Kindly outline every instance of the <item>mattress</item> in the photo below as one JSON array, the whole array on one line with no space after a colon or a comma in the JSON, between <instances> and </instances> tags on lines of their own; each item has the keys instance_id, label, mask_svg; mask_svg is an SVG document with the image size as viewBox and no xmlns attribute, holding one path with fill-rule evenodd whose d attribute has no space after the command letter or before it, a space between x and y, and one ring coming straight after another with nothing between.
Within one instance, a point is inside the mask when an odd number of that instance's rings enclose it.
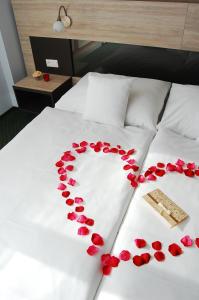
<instances>
[{"instance_id":1,"label":"mattress","mask_svg":"<svg viewBox=\"0 0 199 300\"><path fill-rule=\"evenodd\" d=\"M98 300L106 299L113 300L139 299L140 300L157 299L168 300L187 299L194 300L198 299L199 291L199 250L196 246L188 247L184 247L180 241L183 236L188 235L194 239L199 236L199 224L198 220L199 208L199 203L198 199L199 191L199 177L190 178L172 171L156 181L146 182L140 185L137 189L132 200L118 235L112 251L113 255L118 255L121 250L127 249L134 255L140 254L144 252L148 252L153 256L155 251L151 248L152 241L161 241L166 258L164 262L159 262L153 257L149 263L139 267L135 266L131 260L127 262L121 261L119 267L113 270L112 274L108 278L104 277L98 290L96 298ZM143 171L152 166L158 162L169 163L167 162L175 163L179 158L189 162L199 163L199 143L193 140L187 139L166 129L160 129L150 147L146 160L143 167ZM188 213L189 218L177 226L172 228L168 226L160 215L155 212L143 198L143 195L157 188L160 189ZM168 245L172 243L177 243L183 249L183 254L174 258L168 251ZM137 238L143 238L148 242L147 247L143 249L138 249L133 241Z\"/></svg>"},{"instance_id":2,"label":"mattress","mask_svg":"<svg viewBox=\"0 0 199 300\"><path fill-rule=\"evenodd\" d=\"M153 138L153 132L135 127L118 128L82 120L81 115L56 109L47 108L12 140L0 153L0 291L0 300L56 300L93 299L102 277L100 270L99 255L92 257L86 254L86 250L90 242L90 237L86 236L81 237L77 235L77 224L68 220L66 216L69 211L57 188L59 182L55 165L64 151L70 150L72 142L78 142L85 140L89 142L106 141L114 145L120 144L126 149L135 148L137 151L134 157L140 165L145 157L150 143ZM95 153L90 151L79 156L74 163L75 169L75 177L78 183L74 188L72 196L81 195L86 201L86 214L95 218L95 227L91 230L101 233L106 242L103 251L110 251L120 225L133 193L122 166L123 162L114 154Z\"/></svg>"}]
</instances>

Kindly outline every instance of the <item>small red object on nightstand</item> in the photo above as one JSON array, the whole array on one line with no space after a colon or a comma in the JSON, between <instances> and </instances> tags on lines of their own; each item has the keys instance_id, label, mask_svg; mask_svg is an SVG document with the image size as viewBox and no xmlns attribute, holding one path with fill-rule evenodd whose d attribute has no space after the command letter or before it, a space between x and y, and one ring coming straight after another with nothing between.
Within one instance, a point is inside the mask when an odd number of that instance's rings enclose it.
<instances>
[{"instance_id":1,"label":"small red object on nightstand","mask_svg":"<svg viewBox=\"0 0 199 300\"><path fill-rule=\"evenodd\" d=\"M44 73L46 74L43 74L43 77L44 81L49 81L50 79L50 77L48 73Z\"/></svg>"}]
</instances>

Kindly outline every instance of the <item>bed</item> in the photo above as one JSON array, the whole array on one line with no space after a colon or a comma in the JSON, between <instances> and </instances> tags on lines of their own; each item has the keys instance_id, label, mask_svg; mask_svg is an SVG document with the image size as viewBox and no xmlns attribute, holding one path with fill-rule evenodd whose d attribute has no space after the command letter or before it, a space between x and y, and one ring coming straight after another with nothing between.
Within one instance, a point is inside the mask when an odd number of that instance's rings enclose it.
<instances>
[{"instance_id":1,"label":"bed","mask_svg":"<svg viewBox=\"0 0 199 300\"><path fill-rule=\"evenodd\" d=\"M47 108L8 144L0 153L0 224L0 298L4 300L32 300L91 299L138 299L145 299L149 294L160 297L161 289L155 290L157 283L161 286L170 285L170 275L178 279L180 286L185 278L185 263L190 262L188 274L195 266L190 257L175 262L175 269L171 272L166 271L173 266L169 259L163 264L156 265L154 261L140 269L132 268L132 264L121 262L108 279L102 276L100 258L105 253L112 253L118 256L118 251L130 246L133 235L146 234L148 239L162 239L166 244L170 238L178 239L188 225L189 234L196 234L198 224L188 222L172 231L172 236L168 235L168 231L151 212L144 201L140 200L141 196L158 184L171 197L180 197L193 190L192 206L182 200L185 209L190 214L199 208L196 201L198 185L197 180L184 187L187 178L180 176L178 186L183 186L183 190L174 190L173 174L155 183L144 184L134 193L136 186L133 175L127 176L129 169L138 176L144 161L144 168L160 160L166 161L178 158L197 160L198 144L196 140L191 141L169 129L165 129L164 123L168 123L164 117L158 133L156 126L163 109L170 87L170 83L157 80L137 78L130 79L123 76L90 74L84 78L58 102L55 109ZM185 287L191 287L192 299L198 291L192 275L190 281L179 292L175 281L173 290L168 294L170 289L166 287L165 298L169 295L171 299L177 299L179 295L186 295ZM118 95L126 99L126 108L120 105ZM107 104L110 91L114 94L114 102ZM131 86L128 96L123 91L127 86ZM86 94L88 110L83 112ZM64 178L63 167L67 172L68 178ZM97 255L90 250L92 243L98 247L91 248ZM146 285L150 277L150 290ZM95 224L87 224L88 218ZM88 82L93 84L92 88L88 87ZM67 194L69 184L71 195ZM95 106L99 105L98 110L94 112ZM183 279L178 276L181 271ZM102 87L97 88L101 81ZM74 198L76 202L74 213ZM100 111L105 106L106 110ZM102 90L107 93L101 94Z\"/></svg>"},{"instance_id":2,"label":"bed","mask_svg":"<svg viewBox=\"0 0 199 300\"><path fill-rule=\"evenodd\" d=\"M180 173L176 172L171 172L160 178L156 181L146 182L139 186L135 193L121 228L112 252L116 256L124 249L129 249L133 255L149 252L152 256L150 263L140 267L135 266L132 261L121 261L117 270L114 270L109 278L103 278L102 282L98 291L97 300L108 299L112 300L127 299L141 299L143 300L151 298L155 299L198 299L199 288L198 275L199 270L198 263L198 246L184 247L180 241L184 236L188 235L193 239L197 238L199 234L198 212L199 208L198 198L199 190L199 182L198 177L191 178ZM191 140L176 133L166 128L160 128L155 138L150 147L142 172L143 173L151 166L155 166L158 162L167 163L175 163L179 158L187 162L194 162L198 165L199 159L198 155L199 151L199 143L195 140ZM189 218L174 228L170 228L163 218L156 213L142 197L156 188L160 189L188 213ZM153 256L155 251L151 246L152 241L162 241L162 250L166 256L165 261L159 262ZM173 257L168 250L168 246L172 243L177 243L182 249L184 253L178 257ZM138 249L133 241L138 237L146 239L148 246L142 249Z\"/></svg>"},{"instance_id":3,"label":"bed","mask_svg":"<svg viewBox=\"0 0 199 300\"><path fill-rule=\"evenodd\" d=\"M9 143L0 153L0 225L0 298L4 300L39 299L67 299L84 299L93 299L101 278L100 265L97 258L88 256L86 250L90 243L90 236L81 237L77 235L78 224L67 220L67 214L70 210L57 187L59 183L55 164L60 158L63 152L71 149L74 142L86 141L91 142L106 141L115 146L119 143L126 149L138 149L134 156L138 165L142 164L151 141L154 136L154 131L132 126L121 128L83 120L80 114L59 109L47 108ZM74 175L78 183L76 187L71 187L73 196L80 196L86 199L86 214L97 220L92 231L102 233L106 244L104 250L110 251L123 217L133 194L133 190L126 179L125 173L122 169L124 162L114 154L97 153L90 152L81 154L75 162L71 162L75 167Z\"/></svg>"}]
</instances>

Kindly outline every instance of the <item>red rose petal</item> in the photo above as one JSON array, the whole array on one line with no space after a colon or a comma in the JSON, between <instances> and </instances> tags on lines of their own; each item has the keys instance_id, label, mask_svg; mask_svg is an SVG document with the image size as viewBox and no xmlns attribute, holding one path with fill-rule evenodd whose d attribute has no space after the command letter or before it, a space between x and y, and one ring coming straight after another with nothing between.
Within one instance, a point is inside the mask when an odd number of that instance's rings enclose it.
<instances>
[{"instance_id":1,"label":"red rose petal","mask_svg":"<svg viewBox=\"0 0 199 300\"><path fill-rule=\"evenodd\" d=\"M188 177L194 177L195 174L193 170L189 169L185 169L184 172L184 174Z\"/></svg>"},{"instance_id":2,"label":"red rose petal","mask_svg":"<svg viewBox=\"0 0 199 300\"><path fill-rule=\"evenodd\" d=\"M87 235L89 234L89 229L87 227L83 226L79 228L78 231L78 235L84 235L82 236Z\"/></svg>"},{"instance_id":3,"label":"red rose petal","mask_svg":"<svg viewBox=\"0 0 199 300\"><path fill-rule=\"evenodd\" d=\"M70 156L72 155L69 154L64 154L61 158L62 160L67 162L68 161L70 160Z\"/></svg>"},{"instance_id":4,"label":"red rose petal","mask_svg":"<svg viewBox=\"0 0 199 300\"><path fill-rule=\"evenodd\" d=\"M110 267L111 263L111 255L109 254L105 254L101 255L101 262L103 266L105 266L109 265Z\"/></svg>"},{"instance_id":5,"label":"red rose petal","mask_svg":"<svg viewBox=\"0 0 199 300\"><path fill-rule=\"evenodd\" d=\"M55 164L57 168L58 166L59 168L63 166L64 165L63 161L59 160L61 161L59 161Z\"/></svg>"},{"instance_id":6,"label":"red rose petal","mask_svg":"<svg viewBox=\"0 0 199 300\"><path fill-rule=\"evenodd\" d=\"M69 151L65 151L64 154L68 155L72 154L71 153L70 149Z\"/></svg>"},{"instance_id":7,"label":"red rose petal","mask_svg":"<svg viewBox=\"0 0 199 300\"><path fill-rule=\"evenodd\" d=\"M83 212L84 210L84 206L77 206L75 209L76 212Z\"/></svg>"},{"instance_id":8,"label":"red rose petal","mask_svg":"<svg viewBox=\"0 0 199 300\"><path fill-rule=\"evenodd\" d=\"M100 152L101 150L101 148L96 146L94 148L95 153L96 152Z\"/></svg>"},{"instance_id":9,"label":"red rose petal","mask_svg":"<svg viewBox=\"0 0 199 300\"><path fill-rule=\"evenodd\" d=\"M90 147L93 149L95 147L95 143L90 143Z\"/></svg>"},{"instance_id":10,"label":"red rose petal","mask_svg":"<svg viewBox=\"0 0 199 300\"><path fill-rule=\"evenodd\" d=\"M189 247L193 245L193 240L189 237L191 236L187 235L185 236L181 239L181 243L186 247Z\"/></svg>"},{"instance_id":11,"label":"red rose petal","mask_svg":"<svg viewBox=\"0 0 199 300\"><path fill-rule=\"evenodd\" d=\"M136 161L134 159L130 159L126 162L128 162L128 164L133 165Z\"/></svg>"},{"instance_id":12,"label":"red rose petal","mask_svg":"<svg viewBox=\"0 0 199 300\"><path fill-rule=\"evenodd\" d=\"M64 198L68 198L70 194L70 192L68 191L64 191L63 193L62 191L62 195Z\"/></svg>"},{"instance_id":13,"label":"red rose petal","mask_svg":"<svg viewBox=\"0 0 199 300\"><path fill-rule=\"evenodd\" d=\"M119 150L119 154L121 155L125 155L126 154L125 150L121 149L123 150Z\"/></svg>"},{"instance_id":14,"label":"red rose petal","mask_svg":"<svg viewBox=\"0 0 199 300\"><path fill-rule=\"evenodd\" d=\"M151 174L146 178L150 181L156 181L157 177L155 175Z\"/></svg>"},{"instance_id":15,"label":"red rose petal","mask_svg":"<svg viewBox=\"0 0 199 300\"><path fill-rule=\"evenodd\" d=\"M127 175L127 179L131 181L135 179L136 177L134 174L130 173Z\"/></svg>"},{"instance_id":16,"label":"red rose petal","mask_svg":"<svg viewBox=\"0 0 199 300\"><path fill-rule=\"evenodd\" d=\"M98 234L97 233L93 233L91 239L92 243L95 245L99 246L103 246L104 245L104 241L102 237Z\"/></svg>"},{"instance_id":17,"label":"red rose petal","mask_svg":"<svg viewBox=\"0 0 199 300\"><path fill-rule=\"evenodd\" d=\"M131 155L135 153L135 149L130 149L127 153L127 155Z\"/></svg>"},{"instance_id":18,"label":"red rose petal","mask_svg":"<svg viewBox=\"0 0 199 300\"><path fill-rule=\"evenodd\" d=\"M138 183L134 180L131 181L131 185L133 188L137 188L138 187Z\"/></svg>"},{"instance_id":19,"label":"red rose petal","mask_svg":"<svg viewBox=\"0 0 199 300\"><path fill-rule=\"evenodd\" d=\"M122 168L125 170L130 170L132 168L131 165L126 165Z\"/></svg>"},{"instance_id":20,"label":"red rose petal","mask_svg":"<svg viewBox=\"0 0 199 300\"><path fill-rule=\"evenodd\" d=\"M164 168L165 166L165 164L160 162L158 162L157 165L158 168Z\"/></svg>"},{"instance_id":21,"label":"red rose petal","mask_svg":"<svg viewBox=\"0 0 199 300\"><path fill-rule=\"evenodd\" d=\"M157 261L164 261L165 259L165 255L162 251L158 251L154 253L154 256Z\"/></svg>"},{"instance_id":22,"label":"red rose petal","mask_svg":"<svg viewBox=\"0 0 199 300\"><path fill-rule=\"evenodd\" d=\"M88 247L87 252L90 256L94 256L95 255L99 252L99 248L93 245L92 245Z\"/></svg>"},{"instance_id":23,"label":"red rose petal","mask_svg":"<svg viewBox=\"0 0 199 300\"><path fill-rule=\"evenodd\" d=\"M133 262L136 266L140 266L144 264L144 262L141 256L137 255L136 254L133 258Z\"/></svg>"},{"instance_id":24,"label":"red rose petal","mask_svg":"<svg viewBox=\"0 0 199 300\"><path fill-rule=\"evenodd\" d=\"M129 159L129 156L127 155L123 155L122 157L121 155L121 159L125 161L125 160Z\"/></svg>"},{"instance_id":25,"label":"red rose petal","mask_svg":"<svg viewBox=\"0 0 199 300\"><path fill-rule=\"evenodd\" d=\"M87 217L83 215L79 215L81 216L78 216L77 221L78 222L82 224L86 223Z\"/></svg>"},{"instance_id":26,"label":"red rose petal","mask_svg":"<svg viewBox=\"0 0 199 300\"><path fill-rule=\"evenodd\" d=\"M128 250L125 250L121 251L121 252L119 256L120 260L126 261L130 260L131 256L130 252Z\"/></svg>"},{"instance_id":27,"label":"red rose petal","mask_svg":"<svg viewBox=\"0 0 199 300\"><path fill-rule=\"evenodd\" d=\"M104 146L110 147L110 143L106 142L104 142Z\"/></svg>"},{"instance_id":28,"label":"red rose petal","mask_svg":"<svg viewBox=\"0 0 199 300\"><path fill-rule=\"evenodd\" d=\"M156 166L151 166L148 170L153 173L154 172L158 169L157 168Z\"/></svg>"},{"instance_id":29,"label":"red rose petal","mask_svg":"<svg viewBox=\"0 0 199 300\"><path fill-rule=\"evenodd\" d=\"M195 170L195 175L198 176L199 176L199 170Z\"/></svg>"},{"instance_id":30,"label":"red rose petal","mask_svg":"<svg viewBox=\"0 0 199 300\"><path fill-rule=\"evenodd\" d=\"M87 148L86 147L82 147L75 150L78 154L80 154L86 152Z\"/></svg>"},{"instance_id":31,"label":"red rose petal","mask_svg":"<svg viewBox=\"0 0 199 300\"><path fill-rule=\"evenodd\" d=\"M58 174L60 174L61 175L66 173L66 170L62 167L58 169Z\"/></svg>"},{"instance_id":32,"label":"red rose petal","mask_svg":"<svg viewBox=\"0 0 199 300\"><path fill-rule=\"evenodd\" d=\"M67 205L72 206L74 204L74 200L72 199L67 199L66 202Z\"/></svg>"},{"instance_id":33,"label":"red rose petal","mask_svg":"<svg viewBox=\"0 0 199 300\"><path fill-rule=\"evenodd\" d=\"M153 249L158 251L162 249L162 245L160 241L156 241L152 243L152 247Z\"/></svg>"},{"instance_id":34,"label":"red rose petal","mask_svg":"<svg viewBox=\"0 0 199 300\"><path fill-rule=\"evenodd\" d=\"M147 170L144 175L146 177L147 177L153 173L152 171Z\"/></svg>"},{"instance_id":35,"label":"red rose petal","mask_svg":"<svg viewBox=\"0 0 199 300\"><path fill-rule=\"evenodd\" d=\"M146 264L150 261L151 255L148 253L143 253L142 255L141 253L141 258L144 262Z\"/></svg>"},{"instance_id":36,"label":"red rose petal","mask_svg":"<svg viewBox=\"0 0 199 300\"><path fill-rule=\"evenodd\" d=\"M138 178L138 182L140 183L144 183L145 181L145 176L141 175L139 175Z\"/></svg>"},{"instance_id":37,"label":"red rose petal","mask_svg":"<svg viewBox=\"0 0 199 300\"><path fill-rule=\"evenodd\" d=\"M195 163L188 163L187 166L188 169L193 170L194 170L196 166L195 167Z\"/></svg>"},{"instance_id":38,"label":"red rose petal","mask_svg":"<svg viewBox=\"0 0 199 300\"><path fill-rule=\"evenodd\" d=\"M62 183L59 184L57 189L62 191L66 189L66 185Z\"/></svg>"},{"instance_id":39,"label":"red rose petal","mask_svg":"<svg viewBox=\"0 0 199 300\"><path fill-rule=\"evenodd\" d=\"M184 171L182 166L178 166L177 164L176 169L177 172L182 174Z\"/></svg>"},{"instance_id":40,"label":"red rose petal","mask_svg":"<svg viewBox=\"0 0 199 300\"><path fill-rule=\"evenodd\" d=\"M67 218L72 221L75 220L76 220L77 216L77 213L76 215L73 211L72 213L68 213Z\"/></svg>"},{"instance_id":41,"label":"red rose petal","mask_svg":"<svg viewBox=\"0 0 199 300\"><path fill-rule=\"evenodd\" d=\"M73 171L74 167L73 165L68 165L66 168L66 170L71 171Z\"/></svg>"},{"instance_id":42,"label":"red rose petal","mask_svg":"<svg viewBox=\"0 0 199 300\"><path fill-rule=\"evenodd\" d=\"M199 248L199 238L196 238L195 241L196 246Z\"/></svg>"},{"instance_id":43,"label":"red rose petal","mask_svg":"<svg viewBox=\"0 0 199 300\"><path fill-rule=\"evenodd\" d=\"M110 266L104 266L102 269L102 271L103 275L107 276L110 275L111 271L112 271L112 267Z\"/></svg>"},{"instance_id":44,"label":"red rose petal","mask_svg":"<svg viewBox=\"0 0 199 300\"><path fill-rule=\"evenodd\" d=\"M104 153L109 153L109 148L107 147L106 146L103 150Z\"/></svg>"},{"instance_id":45,"label":"red rose petal","mask_svg":"<svg viewBox=\"0 0 199 300\"><path fill-rule=\"evenodd\" d=\"M111 148L110 151L112 153L118 153L118 149L116 148Z\"/></svg>"},{"instance_id":46,"label":"red rose petal","mask_svg":"<svg viewBox=\"0 0 199 300\"><path fill-rule=\"evenodd\" d=\"M178 256L182 254L183 252L180 246L175 243L171 244L170 244L168 248L168 251L174 256Z\"/></svg>"},{"instance_id":47,"label":"red rose petal","mask_svg":"<svg viewBox=\"0 0 199 300\"><path fill-rule=\"evenodd\" d=\"M84 141L83 140L80 144L81 147L86 147L88 144L88 142Z\"/></svg>"},{"instance_id":48,"label":"red rose petal","mask_svg":"<svg viewBox=\"0 0 199 300\"><path fill-rule=\"evenodd\" d=\"M135 173L136 172L139 170L139 167L136 165L132 165L132 167L131 167Z\"/></svg>"},{"instance_id":49,"label":"red rose petal","mask_svg":"<svg viewBox=\"0 0 199 300\"><path fill-rule=\"evenodd\" d=\"M85 223L89 226L93 226L94 224L94 220L90 218L87 218L86 222Z\"/></svg>"},{"instance_id":50,"label":"red rose petal","mask_svg":"<svg viewBox=\"0 0 199 300\"><path fill-rule=\"evenodd\" d=\"M168 163L166 167L166 170L170 172L172 172L176 171L176 166L170 163Z\"/></svg>"},{"instance_id":51,"label":"red rose petal","mask_svg":"<svg viewBox=\"0 0 199 300\"><path fill-rule=\"evenodd\" d=\"M70 155L69 160L69 161L73 161L77 159L74 157L74 156Z\"/></svg>"},{"instance_id":52,"label":"red rose petal","mask_svg":"<svg viewBox=\"0 0 199 300\"><path fill-rule=\"evenodd\" d=\"M183 160L179 159L178 159L176 163L176 165L181 166L181 167L184 166L185 162Z\"/></svg>"},{"instance_id":53,"label":"red rose petal","mask_svg":"<svg viewBox=\"0 0 199 300\"><path fill-rule=\"evenodd\" d=\"M74 199L76 204L79 204L83 202L84 201L83 198L79 197L75 197Z\"/></svg>"},{"instance_id":54,"label":"red rose petal","mask_svg":"<svg viewBox=\"0 0 199 300\"><path fill-rule=\"evenodd\" d=\"M60 181L66 181L67 177L67 175L62 175L59 177Z\"/></svg>"},{"instance_id":55,"label":"red rose petal","mask_svg":"<svg viewBox=\"0 0 199 300\"><path fill-rule=\"evenodd\" d=\"M96 146L101 148L102 146L103 148L103 143L100 141L99 140L96 144Z\"/></svg>"},{"instance_id":56,"label":"red rose petal","mask_svg":"<svg viewBox=\"0 0 199 300\"><path fill-rule=\"evenodd\" d=\"M74 186L75 186L76 182L76 180L71 178L70 178L68 182L69 185Z\"/></svg>"},{"instance_id":57,"label":"red rose petal","mask_svg":"<svg viewBox=\"0 0 199 300\"><path fill-rule=\"evenodd\" d=\"M72 147L74 148L78 148L79 146L80 145L76 143L72 143Z\"/></svg>"},{"instance_id":58,"label":"red rose petal","mask_svg":"<svg viewBox=\"0 0 199 300\"><path fill-rule=\"evenodd\" d=\"M110 263L112 267L118 267L118 266L120 262L120 261L117 257L113 256L111 256L111 262Z\"/></svg>"},{"instance_id":59,"label":"red rose petal","mask_svg":"<svg viewBox=\"0 0 199 300\"><path fill-rule=\"evenodd\" d=\"M156 175L160 177L164 176L166 174L165 170L161 169L156 169L155 174Z\"/></svg>"},{"instance_id":60,"label":"red rose petal","mask_svg":"<svg viewBox=\"0 0 199 300\"><path fill-rule=\"evenodd\" d=\"M146 246L146 241L143 239L135 239L134 241L136 245L138 248L142 248Z\"/></svg>"}]
</instances>

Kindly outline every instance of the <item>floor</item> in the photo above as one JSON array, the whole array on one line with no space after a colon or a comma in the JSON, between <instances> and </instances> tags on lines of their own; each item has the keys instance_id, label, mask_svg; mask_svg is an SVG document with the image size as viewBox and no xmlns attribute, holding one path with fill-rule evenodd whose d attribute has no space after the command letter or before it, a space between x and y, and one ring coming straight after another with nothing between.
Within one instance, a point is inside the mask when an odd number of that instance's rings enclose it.
<instances>
[{"instance_id":1,"label":"floor","mask_svg":"<svg viewBox=\"0 0 199 300\"><path fill-rule=\"evenodd\" d=\"M0 117L0 150L17 135L26 125L34 119L36 115L33 113L25 111L19 108L13 107L8 111Z\"/></svg>"}]
</instances>

